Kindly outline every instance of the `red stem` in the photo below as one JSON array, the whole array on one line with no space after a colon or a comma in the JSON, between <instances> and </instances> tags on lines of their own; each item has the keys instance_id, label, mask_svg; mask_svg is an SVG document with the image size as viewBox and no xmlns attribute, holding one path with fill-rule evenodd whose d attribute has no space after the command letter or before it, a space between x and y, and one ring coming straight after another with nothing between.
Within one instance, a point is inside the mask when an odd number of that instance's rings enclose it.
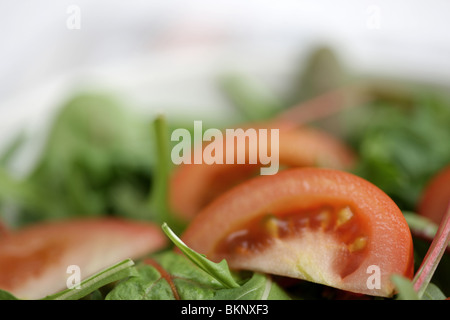
<instances>
[{"instance_id":1,"label":"red stem","mask_svg":"<svg viewBox=\"0 0 450 320\"><path fill-rule=\"evenodd\" d=\"M449 201L448 209L439 226L436 234L426 255L413 280L414 289L418 292L420 297L422 295L430 281L448 245L450 238L450 203Z\"/></svg>"},{"instance_id":2,"label":"red stem","mask_svg":"<svg viewBox=\"0 0 450 320\"><path fill-rule=\"evenodd\" d=\"M322 119L335 114L347 108L358 106L365 102L370 101L371 97L366 92L366 85L359 83L338 88L320 95L309 100L300 103L291 107L286 111L280 114L277 119L283 121L287 121L292 123L301 125Z\"/></svg>"}]
</instances>

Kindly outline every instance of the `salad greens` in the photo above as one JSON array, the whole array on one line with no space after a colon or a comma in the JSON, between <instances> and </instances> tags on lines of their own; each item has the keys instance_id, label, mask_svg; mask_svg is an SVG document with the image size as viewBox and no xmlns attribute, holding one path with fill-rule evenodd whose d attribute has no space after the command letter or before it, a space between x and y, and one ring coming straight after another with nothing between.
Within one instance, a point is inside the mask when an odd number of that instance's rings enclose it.
<instances>
[{"instance_id":1,"label":"salad greens","mask_svg":"<svg viewBox=\"0 0 450 320\"><path fill-rule=\"evenodd\" d=\"M206 272L211 275L215 275L215 278L219 281L221 285L227 288L235 288L239 287L239 285L232 276L228 268L227 261L223 260L219 263L214 263L209 260L203 255L198 254L183 243L168 226L165 222L162 227L165 233L190 260Z\"/></svg>"},{"instance_id":2,"label":"salad greens","mask_svg":"<svg viewBox=\"0 0 450 320\"><path fill-rule=\"evenodd\" d=\"M200 299L235 300L244 300L289 299L288 295L267 275L256 273L243 275L231 273L225 260L219 263L214 263L187 247L173 232L167 225L163 223L163 229L176 246L185 254L183 255L170 250L154 255L150 258L144 260L137 268L138 274L120 283L107 295L105 299L137 299L141 300L152 299L179 299L196 300Z\"/></svg>"},{"instance_id":3,"label":"salad greens","mask_svg":"<svg viewBox=\"0 0 450 320\"><path fill-rule=\"evenodd\" d=\"M0 196L1 203L15 212L9 215L8 224L16 227L46 219L55 219L72 217L76 215L90 216L107 214L127 215L138 219L146 215L146 203L154 169L153 140L147 122L127 110L120 104L119 100L108 95L99 94L80 94L75 96L66 103L56 115L40 158L28 175L20 180L9 177L12 193L7 196L3 192ZM11 162L11 149L6 151L7 157Z\"/></svg>"},{"instance_id":4,"label":"salad greens","mask_svg":"<svg viewBox=\"0 0 450 320\"><path fill-rule=\"evenodd\" d=\"M43 298L42 300L75 300L83 298L113 300L209 300L213 299L222 300L287 300L291 297L268 275L257 273L232 273L228 267L226 261L216 264L187 247L173 232L165 223L163 229L176 246L186 253L184 256L172 250L154 254L135 265L134 261L127 259L116 264L80 282L79 288L72 287ZM0 290L0 300L20 300L8 292ZM110 290L106 290L107 285L115 284Z\"/></svg>"},{"instance_id":5,"label":"salad greens","mask_svg":"<svg viewBox=\"0 0 450 320\"><path fill-rule=\"evenodd\" d=\"M386 192L399 205L401 209L413 211L416 207L417 201L424 187L431 177L447 164L450 163L450 149L447 144L450 139L450 108L447 101L436 95L427 94L418 96L413 105L406 107L397 107L387 102L376 102L343 115L345 123L347 141L354 147L360 158L359 165L354 172L374 183Z\"/></svg>"},{"instance_id":6,"label":"salad greens","mask_svg":"<svg viewBox=\"0 0 450 320\"><path fill-rule=\"evenodd\" d=\"M27 137L20 134L0 155L0 221L11 228L17 228L40 221L85 216L111 215L153 221L162 225L162 229L175 247L144 257L138 261L124 260L81 282L81 289L68 289L44 298L45 300L66 299L324 299L341 294L339 290L301 281L288 282L284 279L259 273L236 272L229 269L226 261L215 263L186 246L177 236L185 226L173 216L168 205L168 181L171 170L169 131L181 125L159 116L154 119L147 119L128 112L124 102L110 94L86 93L76 95L67 101L55 118L40 158L28 175L18 178L9 173L8 166ZM448 225L445 230L415 212L418 200L428 180L450 161L450 98L440 90L434 90L418 85L402 91L380 91L379 81L365 80L364 94L370 95L369 101L350 109L344 107L331 116L307 123L328 130L344 139L358 153L359 161L353 172L377 185L395 201L403 212L413 235L414 245L415 269L421 271L422 262L431 254L435 259L425 273L426 277L418 292L416 282L395 275L391 278L398 292L394 299L442 300L450 295L450 260L448 238ZM282 98L241 75L228 75L218 80L218 85L233 107L240 111L242 121L262 121L270 119L294 105L299 105L308 99L348 84L351 78L330 50L322 48L311 55L309 62ZM0 290L0 300L18 299L8 292ZM433 239L441 239L440 246L431 246Z\"/></svg>"}]
</instances>

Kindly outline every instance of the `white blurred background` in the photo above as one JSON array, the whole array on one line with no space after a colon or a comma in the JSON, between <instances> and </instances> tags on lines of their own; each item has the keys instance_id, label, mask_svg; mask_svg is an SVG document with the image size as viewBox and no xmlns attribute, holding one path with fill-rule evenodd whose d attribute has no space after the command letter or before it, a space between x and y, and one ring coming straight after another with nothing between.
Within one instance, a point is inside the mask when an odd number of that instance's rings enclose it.
<instances>
[{"instance_id":1,"label":"white blurred background","mask_svg":"<svg viewBox=\"0 0 450 320\"><path fill-rule=\"evenodd\" d=\"M45 125L50 113L74 88L93 87L105 88L128 97L131 105L143 107L156 106L154 111L219 116L227 113L212 88L211 80L217 71L228 68L252 75L274 86L281 85L296 68L312 46L325 43L336 49L345 64L357 73L402 77L447 85L450 81L450 18L450 2L445 0L415 1L320 0L316 1L218 0L214 1L148 0L121 1L115 0L40 0L0 1L0 147L23 126L32 132Z\"/></svg>"}]
</instances>

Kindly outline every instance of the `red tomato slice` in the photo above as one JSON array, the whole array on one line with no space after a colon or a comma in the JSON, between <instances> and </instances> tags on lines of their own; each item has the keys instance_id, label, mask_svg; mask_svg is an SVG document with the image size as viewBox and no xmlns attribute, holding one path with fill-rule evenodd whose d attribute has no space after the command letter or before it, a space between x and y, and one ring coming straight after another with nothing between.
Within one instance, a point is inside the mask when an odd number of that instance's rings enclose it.
<instances>
[{"instance_id":1,"label":"red tomato slice","mask_svg":"<svg viewBox=\"0 0 450 320\"><path fill-rule=\"evenodd\" d=\"M0 239L0 288L8 291L20 298L27 299L38 299L67 288L66 282L69 276L66 269L71 265L77 265L81 272L81 280L115 263L128 258L135 259L163 247L166 243L166 238L162 233L161 229L151 224L128 221L110 218L98 218L37 224L12 233Z\"/></svg>"},{"instance_id":2,"label":"red tomato slice","mask_svg":"<svg viewBox=\"0 0 450 320\"><path fill-rule=\"evenodd\" d=\"M169 198L171 207L175 214L185 221L189 221L205 206L215 198L236 185L259 174L261 163L257 164L184 164L175 169L170 182ZM331 135L313 128L297 127L287 122L279 124L255 124L247 127L256 128L279 128L279 162L280 168L309 166L328 167L338 169L349 169L355 164L356 157L353 151L341 141Z\"/></svg>"},{"instance_id":3,"label":"red tomato slice","mask_svg":"<svg viewBox=\"0 0 450 320\"><path fill-rule=\"evenodd\" d=\"M422 196L419 202L417 210L419 214L428 218L439 225L450 203L450 164L437 173L431 180L425 188L423 192Z\"/></svg>"},{"instance_id":4,"label":"red tomato slice","mask_svg":"<svg viewBox=\"0 0 450 320\"><path fill-rule=\"evenodd\" d=\"M343 171L320 168L296 168L285 170L273 176L263 176L252 179L232 189L216 199L196 216L182 236L186 244L214 261L227 260L231 268L257 271L302 279L357 293L379 296L391 296L394 288L389 279L392 274L399 274L409 278L413 277L413 246L410 230L399 208L384 192L364 179ZM373 280L375 285L379 279L379 288L366 284Z\"/></svg>"}]
</instances>

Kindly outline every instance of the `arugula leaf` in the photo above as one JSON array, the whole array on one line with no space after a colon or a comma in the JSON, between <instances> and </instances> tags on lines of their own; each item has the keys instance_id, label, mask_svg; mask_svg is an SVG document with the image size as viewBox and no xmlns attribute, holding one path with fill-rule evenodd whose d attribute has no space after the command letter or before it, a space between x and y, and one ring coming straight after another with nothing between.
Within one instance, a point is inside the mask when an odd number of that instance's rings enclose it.
<instances>
[{"instance_id":1,"label":"arugula leaf","mask_svg":"<svg viewBox=\"0 0 450 320\"><path fill-rule=\"evenodd\" d=\"M135 275L134 262L130 259L126 259L93 275L82 281L79 285L79 287L69 288L45 297L39 300L78 300L92 293L97 293L98 297L98 289L116 281ZM5 290L0 289L0 300L21 300Z\"/></svg>"},{"instance_id":2,"label":"arugula leaf","mask_svg":"<svg viewBox=\"0 0 450 320\"><path fill-rule=\"evenodd\" d=\"M184 254L180 254L174 251L167 251L155 254L139 263L136 267L137 273L129 278L121 282L107 294L106 300L127 300L131 299L144 300L153 300L157 299L170 300L177 299L198 300L215 299L224 300L277 299L290 299L289 295L268 275L257 273L231 273L225 260L218 263L211 262L203 255L199 254L185 245L165 223L162 228L170 238Z\"/></svg>"},{"instance_id":3,"label":"arugula leaf","mask_svg":"<svg viewBox=\"0 0 450 320\"><path fill-rule=\"evenodd\" d=\"M196 252L184 244L168 226L165 222L162 226L163 230L166 234L183 253L193 262L199 267L203 270L217 279L224 287L231 288L236 288L240 286L234 279L229 270L227 262L224 260L218 263L215 263L209 260L203 255Z\"/></svg>"},{"instance_id":4,"label":"arugula leaf","mask_svg":"<svg viewBox=\"0 0 450 320\"><path fill-rule=\"evenodd\" d=\"M132 266L134 266L134 262L130 259L126 259L108 268L97 273L81 282L79 288L69 288L44 298L41 300L77 300L84 297L102 287L110 283L124 279L124 278L132 276L135 272Z\"/></svg>"}]
</instances>

